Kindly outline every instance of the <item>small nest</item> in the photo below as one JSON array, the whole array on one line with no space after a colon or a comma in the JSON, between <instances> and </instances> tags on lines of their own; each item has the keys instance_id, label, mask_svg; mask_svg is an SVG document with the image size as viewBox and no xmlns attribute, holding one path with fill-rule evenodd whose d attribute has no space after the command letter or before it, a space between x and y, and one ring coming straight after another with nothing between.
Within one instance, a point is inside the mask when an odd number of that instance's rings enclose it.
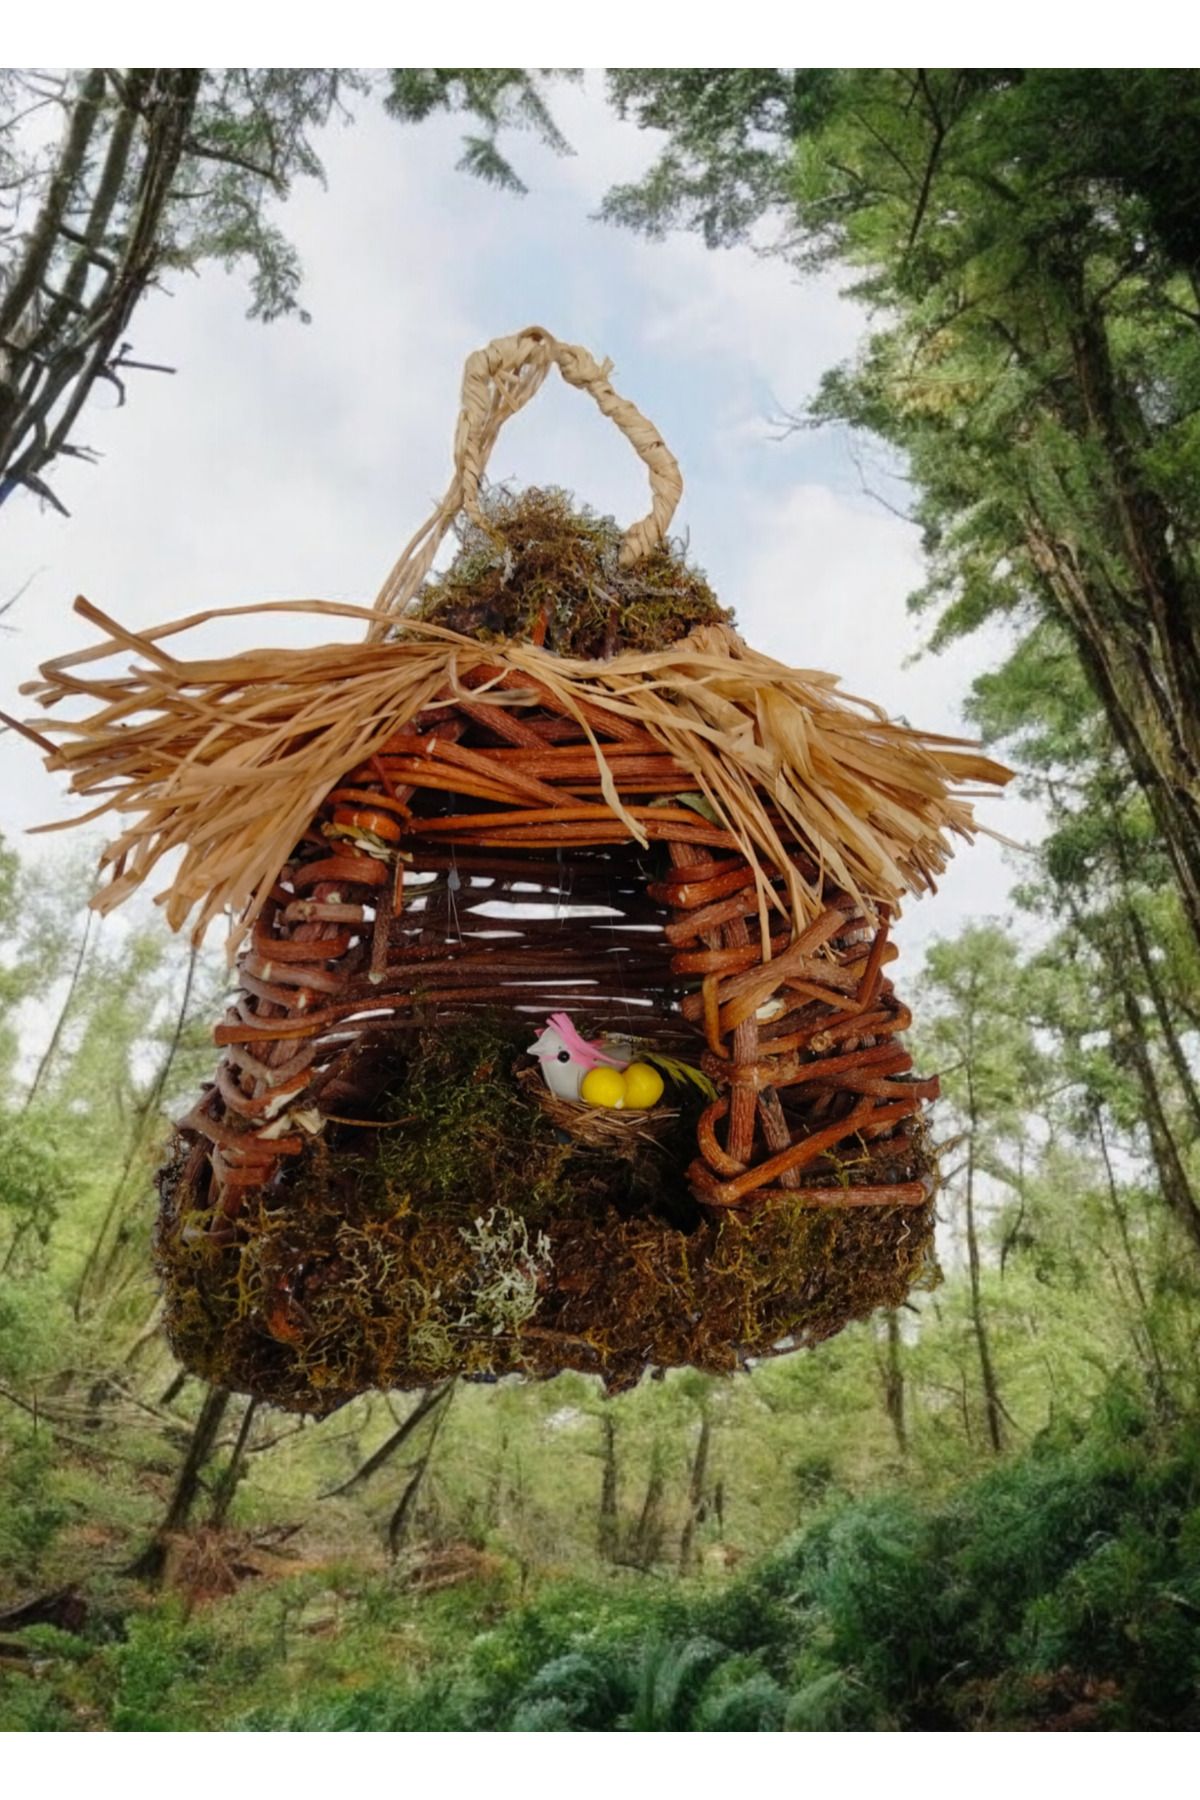
<instances>
[{"instance_id":1,"label":"small nest","mask_svg":"<svg viewBox=\"0 0 1200 1800\"><path fill-rule=\"evenodd\" d=\"M517 1071L517 1080L522 1090L556 1127L580 1145L633 1160L644 1154L647 1145L659 1149L679 1116L679 1109L661 1105L648 1109L607 1109L565 1099L553 1093L536 1067L528 1066Z\"/></svg>"},{"instance_id":2,"label":"small nest","mask_svg":"<svg viewBox=\"0 0 1200 1800\"><path fill-rule=\"evenodd\" d=\"M820 1342L879 1307L900 1305L915 1284L934 1282L933 1206L837 1211L779 1199L714 1217L698 1208L683 1177L700 1099L682 1098L660 1153L632 1160L564 1138L516 1072L528 1037L478 1018L422 1034L402 1057L390 1051L373 1127L337 1125L260 1194L226 1240L196 1226L204 1148L185 1132L162 1174L157 1254L165 1288L167 1332L181 1361L202 1377L296 1411L325 1415L364 1389L426 1387L457 1371L485 1381L513 1373L547 1378L569 1367L598 1375L611 1393L633 1386L649 1366L684 1366L729 1373L753 1358ZM829 1187L909 1179L933 1166L922 1134L903 1143L875 1142L815 1173Z\"/></svg>"}]
</instances>

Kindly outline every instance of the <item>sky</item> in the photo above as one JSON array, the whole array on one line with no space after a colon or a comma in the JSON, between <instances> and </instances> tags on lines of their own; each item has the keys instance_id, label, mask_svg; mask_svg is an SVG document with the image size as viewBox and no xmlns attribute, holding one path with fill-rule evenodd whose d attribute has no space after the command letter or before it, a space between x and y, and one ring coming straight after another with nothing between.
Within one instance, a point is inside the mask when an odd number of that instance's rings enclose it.
<instances>
[{"instance_id":1,"label":"sky","mask_svg":"<svg viewBox=\"0 0 1200 1800\"><path fill-rule=\"evenodd\" d=\"M0 708L26 718L30 703L15 691L42 661L91 641L70 603L80 592L125 625L140 629L205 607L314 596L369 604L400 548L446 488L463 358L491 338L535 322L614 361L613 383L653 420L681 463L686 491L674 525L754 646L787 663L836 672L846 688L927 729L960 733L970 680L1002 655L1003 639L983 633L937 657L916 657L924 629L903 604L923 576L918 532L864 491L854 445L841 430L782 432L778 420L803 409L825 368L851 356L868 322L831 277L800 279L781 262L746 248L713 252L683 233L654 244L593 220L604 191L647 166L655 139L608 114L596 81L559 91L556 116L577 154L559 158L521 134L504 142L529 190L525 197L498 192L456 170L462 126L451 119L403 128L363 101L357 122L323 134L326 184L300 184L279 217L302 257L309 324L248 322L245 280L213 266L175 278L136 312L129 335L138 359L172 365L175 375L133 375L124 409L103 392L91 402L79 435L103 454L96 467L68 461L50 475L70 515L67 520L22 494L0 510L0 601L27 584L0 637ZM586 398L551 376L528 409L504 429L489 474L521 485L551 481L625 524L648 509L643 466ZM897 935L906 970L932 938L953 935L972 917L1003 916L1023 858L984 837L959 851L936 896L907 904ZM7 836L81 810L26 741L0 734L0 827ZM977 808L982 824L1026 844L1038 835L1039 814L1011 793ZM274 616L270 641L298 643L357 636L361 626ZM251 646L264 627L241 621L210 626L189 643L205 653ZM63 834L18 839L27 856L60 849Z\"/></svg>"}]
</instances>

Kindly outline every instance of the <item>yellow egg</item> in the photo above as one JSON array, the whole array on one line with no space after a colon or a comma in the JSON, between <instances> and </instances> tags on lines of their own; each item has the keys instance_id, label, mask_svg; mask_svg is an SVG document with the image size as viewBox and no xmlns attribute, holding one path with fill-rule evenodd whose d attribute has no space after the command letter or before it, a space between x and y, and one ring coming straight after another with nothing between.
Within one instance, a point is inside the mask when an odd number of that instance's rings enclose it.
<instances>
[{"instance_id":1,"label":"yellow egg","mask_svg":"<svg viewBox=\"0 0 1200 1800\"><path fill-rule=\"evenodd\" d=\"M625 1104L625 1082L621 1071L609 1066L596 1066L583 1076L579 1090L581 1099L589 1105L608 1108L622 1108Z\"/></svg>"},{"instance_id":2,"label":"yellow egg","mask_svg":"<svg viewBox=\"0 0 1200 1800\"><path fill-rule=\"evenodd\" d=\"M625 1105L630 1108L645 1109L655 1106L662 1097L664 1090L664 1082L658 1071L646 1063L633 1062L624 1070L625 1094Z\"/></svg>"}]
</instances>

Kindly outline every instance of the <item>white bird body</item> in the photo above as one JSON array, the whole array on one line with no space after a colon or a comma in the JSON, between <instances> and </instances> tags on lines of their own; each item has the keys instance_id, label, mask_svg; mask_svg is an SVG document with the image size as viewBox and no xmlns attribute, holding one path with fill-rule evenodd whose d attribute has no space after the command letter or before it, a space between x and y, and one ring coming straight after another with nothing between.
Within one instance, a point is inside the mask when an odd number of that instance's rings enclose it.
<instances>
[{"instance_id":1,"label":"white bird body","mask_svg":"<svg viewBox=\"0 0 1200 1800\"><path fill-rule=\"evenodd\" d=\"M584 1040L566 1013L550 1014L545 1027L526 1052L538 1059L548 1087L557 1097L578 1101L581 1080L593 1068L604 1065L624 1070L631 1058L617 1051L617 1039Z\"/></svg>"}]
</instances>

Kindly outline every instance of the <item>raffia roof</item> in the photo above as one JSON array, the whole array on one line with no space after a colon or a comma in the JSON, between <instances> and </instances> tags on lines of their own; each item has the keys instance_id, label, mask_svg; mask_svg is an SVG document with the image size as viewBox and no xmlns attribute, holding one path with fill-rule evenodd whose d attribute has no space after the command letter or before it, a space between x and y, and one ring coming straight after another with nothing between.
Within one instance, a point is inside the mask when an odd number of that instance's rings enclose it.
<instances>
[{"instance_id":1,"label":"raffia roof","mask_svg":"<svg viewBox=\"0 0 1200 1800\"><path fill-rule=\"evenodd\" d=\"M142 885L163 857L182 848L180 866L158 899L176 930L190 920L197 940L217 915L232 915L234 944L242 938L325 794L432 702L459 694L482 706L521 707L549 699L582 722L593 745L604 800L638 841L646 834L622 804L593 725L607 714L634 721L675 757L757 870L765 935L770 871L790 870L790 900L799 929L817 914L823 876L873 909L932 888L958 837L971 839L979 829L969 800L1006 783L1012 773L964 740L925 733L893 721L876 705L843 693L831 674L791 669L751 649L729 627L703 627L663 651L572 661L524 642L484 644L412 618L391 619L387 641L254 651L188 661L166 647L168 639L218 616L284 610L376 620L372 610L313 600L203 613L141 633L127 632L83 599L75 609L106 634L96 647L51 661L22 689L47 710L70 704L75 717L38 718L23 728L43 746L47 768L68 774L72 791L96 802L85 818L120 814L124 826L105 849L94 906L106 913ZM785 856L779 832L789 826L809 849L819 879L806 882Z\"/></svg>"}]
</instances>

